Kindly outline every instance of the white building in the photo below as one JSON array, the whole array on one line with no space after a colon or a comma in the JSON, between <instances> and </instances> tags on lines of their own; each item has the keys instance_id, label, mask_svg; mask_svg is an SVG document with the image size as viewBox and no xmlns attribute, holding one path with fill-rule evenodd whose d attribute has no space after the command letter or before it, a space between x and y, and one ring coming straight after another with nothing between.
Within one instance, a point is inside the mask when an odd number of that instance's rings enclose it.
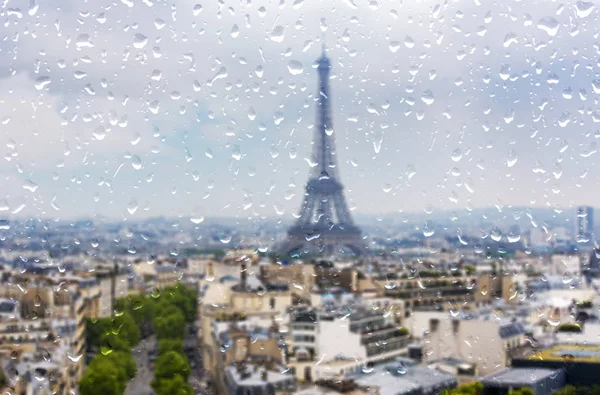
<instances>
[{"instance_id":1,"label":"white building","mask_svg":"<svg viewBox=\"0 0 600 395\"><path fill-rule=\"evenodd\" d=\"M525 341L524 336L527 331L525 325L520 322L513 322L501 316L491 314L467 315L461 313L454 317L448 313L426 312L414 312L409 327L413 327L415 335L423 334L424 350L424 360L429 361L434 361L446 358L454 358L476 364L478 373L482 375L488 375L506 367L510 359L510 353L522 347Z\"/></svg>"},{"instance_id":2,"label":"white building","mask_svg":"<svg viewBox=\"0 0 600 395\"><path fill-rule=\"evenodd\" d=\"M311 381L323 378L340 377L355 373L367 365L378 361L391 359L406 354L410 338L406 329L399 327L395 314L390 314L387 310L345 305L341 306L297 312L290 320L292 355L288 364L295 368L297 376L300 380Z\"/></svg>"}]
</instances>

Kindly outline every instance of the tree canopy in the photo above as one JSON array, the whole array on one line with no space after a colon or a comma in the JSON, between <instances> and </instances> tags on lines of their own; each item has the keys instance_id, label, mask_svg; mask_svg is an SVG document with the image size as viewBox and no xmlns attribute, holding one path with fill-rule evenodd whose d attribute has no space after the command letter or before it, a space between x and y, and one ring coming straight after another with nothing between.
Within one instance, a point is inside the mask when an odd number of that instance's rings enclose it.
<instances>
[{"instance_id":1,"label":"tree canopy","mask_svg":"<svg viewBox=\"0 0 600 395\"><path fill-rule=\"evenodd\" d=\"M527 387L523 387L519 389L514 389L510 391L508 395L535 395L535 393L531 388Z\"/></svg>"},{"instance_id":2,"label":"tree canopy","mask_svg":"<svg viewBox=\"0 0 600 395\"><path fill-rule=\"evenodd\" d=\"M187 381L190 371L189 366L185 358L180 354L174 351L168 351L158 357L155 364L155 382L165 379L172 379L179 374L187 383Z\"/></svg>"},{"instance_id":3,"label":"tree canopy","mask_svg":"<svg viewBox=\"0 0 600 395\"><path fill-rule=\"evenodd\" d=\"M141 336L139 328L130 314L125 312L113 318L112 334L119 334L122 339L126 340L130 347L136 346L141 341Z\"/></svg>"},{"instance_id":4,"label":"tree canopy","mask_svg":"<svg viewBox=\"0 0 600 395\"><path fill-rule=\"evenodd\" d=\"M158 346L158 354L161 355L167 352L172 351L176 352L182 355L184 354L184 350L183 341L180 339L174 339L166 338L159 341Z\"/></svg>"},{"instance_id":5,"label":"tree canopy","mask_svg":"<svg viewBox=\"0 0 600 395\"><path fill-rule=\"evenodd\" d=\"M185 327L186 325L183 313L179 309L172 307L167 310L165 315L160 315L154 318L153 324L156 335L158 339L182 339L185 334Z\"/></svg>"},{"instance_id":6,"label":"tree canopy","mask_svg":"<svg viewBox=\"0 0 600 395\"><path fill-rule=\"evenodd\" d=\"M81 395L122 395L125 389L119 375L118 368L106 360L103 362L92 362L81 379L79 385Z\"/></svg>"},{"instance_id":7,"label":"tree canopy","mask_svg":"<svg viewBox=\"0 0 600 395\"><path fill-rule=\"evenodd\" d=\"M582 386L578 386L576 387L572 385L567 385L562 389L556 392L555 391L555 395L600 395L600 385L593 385L592 387Z\"/></svg>"},{"instance_id":8,"label":"tree canopy","mask_svg":"<svg viewBox=\"0 0 600 395\"><path fill-rule=\"evenodd\" d=\"M458 387L458 388L451 390L446 390L443 395L477 395L483 393L483 385L479 382L471 382L473 383L466 384Z\"/></svg>"},{"instance_id":9,"label":"tree canopy","mask_svg":"<svg viewBox=\"0 0 600 395\"><path fill-rule=\"evenodd\" d=\"M127 343L128 348L136 346L140 341L141 337L139 329L132 317L129 313L123 313L118 316L111 318L86 319L86 339L88 350L97 349L107 345L106 343L111 341L111 336L115 336Z\"/></svg>"},{"instance_id":10,"label":"tree canopy","mask_svg":"<svg viewBox=\"0 0 600 395\"><path fill-rule=\"evenodd\" d=\"M156 395L193 395L193 391L190 385L186 383L182 376L176 375L175 377L167 379L162 379L156 382L156 383L153 387L155 391Z\"/></svg>"}]
</instances>

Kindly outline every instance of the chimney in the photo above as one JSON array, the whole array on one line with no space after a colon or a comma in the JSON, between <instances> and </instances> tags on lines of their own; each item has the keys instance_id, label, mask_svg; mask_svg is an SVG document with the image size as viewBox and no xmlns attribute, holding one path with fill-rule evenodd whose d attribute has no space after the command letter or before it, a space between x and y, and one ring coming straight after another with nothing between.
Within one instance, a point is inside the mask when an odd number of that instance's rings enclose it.
<instances>
[{"instance_id":1,"label":"chimney","mask_svg":"<svg viewBox=\"0 0 600 395\"><path fill-rule=\"evenodd\" d=\"M240 282L242 286L242 288L245 288L246 286L247 274L246 264L244 263L242 263L240 267Z\"/></svg>"},{"instance_id":2,"label":"chimney","mask_svg":"<svg viewBox=\"0 0 600 395\"><path fill-rule=\"evenodd\" d=\"M268 372L266 368L263 371L262 369L261 375L261 379L264 381L268 381Z\"/></svg>"}]
</instances>

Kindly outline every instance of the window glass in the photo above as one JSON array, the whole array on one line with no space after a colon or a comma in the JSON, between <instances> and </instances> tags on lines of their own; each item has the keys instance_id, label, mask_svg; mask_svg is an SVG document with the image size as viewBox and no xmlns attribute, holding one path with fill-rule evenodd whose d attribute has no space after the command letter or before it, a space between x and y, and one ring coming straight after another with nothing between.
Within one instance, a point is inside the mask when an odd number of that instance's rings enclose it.
<instances>
[{"instance_id":1,"label":"window glass","mask_svg":"<svg viewBox=\"0 0 600 395\"><path fill-rule=\"evenodd\" d=\"M593 1L373 0L182 1L134 0L59 1L7 0L0 4L0 144L5 151L0 166L0 383L2 393L107 395L182 394L563 394L598 393L600 354L599 302L600 252L594 216L599 183L596 177L600 89L597 3Z\"/></svg>"}]
</instances>

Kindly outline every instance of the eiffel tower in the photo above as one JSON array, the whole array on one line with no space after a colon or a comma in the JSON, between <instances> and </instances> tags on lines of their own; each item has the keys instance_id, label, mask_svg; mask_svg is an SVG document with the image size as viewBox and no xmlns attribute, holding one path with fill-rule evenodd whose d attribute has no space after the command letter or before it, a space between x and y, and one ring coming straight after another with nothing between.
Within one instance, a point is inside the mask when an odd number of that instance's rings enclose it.
<instances>
[{"instance_id":1,"label":"eiffel tower","mask_svg":"<svg viewBox=\"0 0 600 395\"><path fill-rule=\"evenodd\" d=\"M288 238L278 249L281 254L299 257L306 254L311 255L342 255L349 254L360 255L365 252L365 244L362 238L360 229L354 224L343 193L343 187L339 178L335 146L335 140L330 105L329 73L332 67L323 47L322 56L318 59L319 91L317 102L317 126L314 137L312 159L310 163L311 171L304 195L304 199L295 223L288 231Z\"/></svg>"}]
</instances>

